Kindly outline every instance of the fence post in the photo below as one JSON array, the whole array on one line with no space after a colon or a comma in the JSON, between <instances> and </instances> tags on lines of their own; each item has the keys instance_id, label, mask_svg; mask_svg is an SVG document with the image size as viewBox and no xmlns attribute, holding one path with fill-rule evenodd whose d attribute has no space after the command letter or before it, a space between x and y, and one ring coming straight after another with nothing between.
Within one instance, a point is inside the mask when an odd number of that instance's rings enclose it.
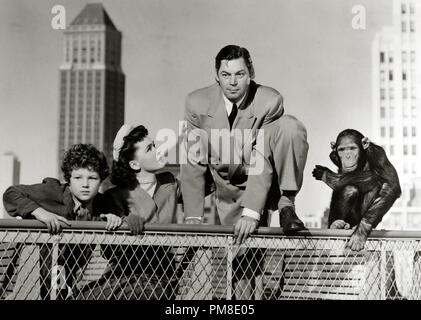
<instances>
[{"instance_id":1,"label":"fence post","mask_svg":"<svg viewBox=\"0 0 421 320\"><path fill-rule=\"evenodd\" d=\"M50 299L52 300L56 300L57 298L57 276L58 275L54 276L53 271L57 272L57 269L54 267L58 265L59 247L59 240L58 236L53 236L52 241L53 239L52 250L52 254L51 252L52 257L51 262L51 270L49 271L51 274L51 284L50 289L51 287Z\"/></svg>"},{"instance_id":2,"label":"fence post","mask_svg":"<svg viewBox=\"0 0 421 320\"><path fill-rule=\"evenodd\" d=\"M233 251L232 246L233 238L230 239L232 240L227 242L230 244L226 247L227 251L227 266L226 270L227 274L227 295L226 299L229 300L233 299L232 298L232 289L233 269L232 265L233 259Z\"/></svg>"},{"instance_id":3,"label":"fence post","mask_svg":"<svg viewBox=\"0 0 421 320\"><path fill-rule=\"evenodd\" d=\"M386 257L386 252L384 246L384 241L382 240L380 244L380 255L381 253L380 260L380 273L381 277L380 288L381 293L380 297L381 301L386 299L386 277L387 267L386 262L387 264Z\"/></svg>"}]
</instances>

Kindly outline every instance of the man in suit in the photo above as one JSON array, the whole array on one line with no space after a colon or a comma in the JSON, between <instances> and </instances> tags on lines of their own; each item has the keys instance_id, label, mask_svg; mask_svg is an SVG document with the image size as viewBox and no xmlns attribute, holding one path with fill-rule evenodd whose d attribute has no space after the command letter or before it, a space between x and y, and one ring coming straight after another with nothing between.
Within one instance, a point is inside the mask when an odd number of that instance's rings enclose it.
<instances>
[{"instance_id":1,"label":"man in suit","mask_svg":"<svg viewBox=\"0 0 421 320\"><path fill-rule=\"evenodd\" d=\"M181 166L181 182L186 223L201 223L204 212L204 197L213 179L216 195L216 205L220 221L224 225L234 225L236 241L240 245L259 225L264 226L268 223L263 216L269 209L280 210L280 223L285 233L291 233L304 229L304 225L296 215L294 203L296 195L301 188L308 147L305 126L293 116L283 115L283 98L275 89L255 83L253 66L248 49L233 45L228 45L220 50L215 59L216 84L192 92L186 97L185 118L187 126L186 134L188 162ZM212 135L219 131L237 132L230 136L228 144L222 142L222 152L220 152L219 138L213 140ZM262 161L263 167L258 174L248 174L253 159ZM197 148L192 148L197 142L197 138L201 139L206 155L196 155ZM236 147L240 149L240 161L236 161L231 157ZM263 136L263 145L257 146L259 136ZM231 161L225 161L227 152Z\"/></svg>"}]
</instances>

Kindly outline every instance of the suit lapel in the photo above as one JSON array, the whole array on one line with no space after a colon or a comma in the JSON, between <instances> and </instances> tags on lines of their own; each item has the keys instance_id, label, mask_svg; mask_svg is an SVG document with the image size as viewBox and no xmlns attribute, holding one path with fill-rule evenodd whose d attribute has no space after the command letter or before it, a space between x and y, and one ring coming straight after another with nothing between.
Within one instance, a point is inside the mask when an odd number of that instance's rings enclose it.
<instances>
[{"instance_id":1,"label":"suit lapel","mask_svg":"<svg viewBox=\"0 0 421 320\"><path fill-rule=\"evenodd\" d=\"M144 217L146 222L150 220L157 207L155 202L151 196L144 190L138 185L137 188L129 192L132 194L129 199L128 203L130 212L132 208L135 208L138 213L143 217ZM158 183L155 191L155 193L158 187Z\"/></svg>"},{"instance_id":2,"label":"suit lapel","mask_svg":"<svg viewBox=\"0 0 421 320\"><path fill-rule=\"evenodd\" d=\"M222 91L218 85L217 91L216 89L215 92L215 97L214 102L209 109L208 114L209 119L207 120L210 120L212 124L209 128L216 129L228 129L229 131L229 123L225 105L222 94L223 95Z\"/></svg>"},{"instance_id":3,"label":"suit lapel","mask_svg":"<svg viewBox=\"0 0 421 320\"><path fill-rule=\"evenodd\" d=\"M256 120L256 118L252 112L253 102L254 97L256 89L254 82L251 82L247 95L239 109L239 112L233 124L233 129L240 129L241 133L240 140L241 138L240 146L234 146L240 150L238 151L243 159L244 149L245 143L251 140L252 128ZM241 164L230 164L228 175L230 179L238 169L243 166L242 162Z\"/></svg>"}]
</instances>

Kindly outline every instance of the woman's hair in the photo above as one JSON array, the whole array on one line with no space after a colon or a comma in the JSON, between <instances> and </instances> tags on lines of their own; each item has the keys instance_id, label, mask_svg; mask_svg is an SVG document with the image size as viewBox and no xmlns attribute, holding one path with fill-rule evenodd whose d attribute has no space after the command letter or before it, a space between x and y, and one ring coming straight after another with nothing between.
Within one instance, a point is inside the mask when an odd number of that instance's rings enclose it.
<instances>
[{"instance_id":1,"label":"woman's hair","mask_svg":"<svg viewBox=\"0 0 421 320\"><path fill-rule=\"evenodd\" d=\"M119 152L118 160L113 162L112 166L111 181L114 185L134 189L138 184L136 177L137 172L131 168L129 163L133 160L135 153L137 149L136 144L142 141L148 134L148 130L144 126L140 125L133 129L128 135L123 138L124 143Z\"/></svg>"},{"instance_id":2,"label":"woman's hair","mask_svg":"<svg viewBox=\"0 0 421 320\"><path fill-rule=\"evenodd\" d=\"M82 168L86 168L96 172L99 174L101 181L105 180L109 173L109 169L106 158L104 154L98 150L91 144L74 144L70 149L65 152L63 162L61 167L64 177L64 178L67 183L70 181L71 175L73 170Z\"/></svg>"}]
</instances>

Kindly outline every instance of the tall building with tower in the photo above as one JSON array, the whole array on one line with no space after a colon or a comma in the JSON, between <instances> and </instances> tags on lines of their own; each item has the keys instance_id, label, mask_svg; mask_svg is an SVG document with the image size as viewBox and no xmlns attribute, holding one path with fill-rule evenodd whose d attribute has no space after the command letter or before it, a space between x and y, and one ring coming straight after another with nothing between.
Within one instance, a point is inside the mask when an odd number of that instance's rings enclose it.
<instances>
[{"instance_id":1,"label":"tall building with tower","mask_svg":"<svg viewBox=\"0 0 421 320\"><path fill-rule=\"evenodd\" d=\"M393 25L382 29L375 37L372 48L373 82L372 139L384 147L389 158L396 168L400 179L403 194L383 220L380 226L389 229L421 229L421 223L421 0L393 0Z\"/></svg>"},{"instance_id":2,"label":"tall building with tower","mask_svg":"<svg viewBox=\"0 0 421 320\"><path fill-rule=\"evenodd\" d=\"M59 164L63 158L63 152L75 143L92 143L105 153L108 159L112 159L112 145L115 134L123 123L124 119L125 77L121 67L121 46L122 34L116 28L102 4L87 4L85 7L67 28L64 33L64 49L63 53L64 59L60 67L59 122Z\"/></svg>"}]
</instances>

